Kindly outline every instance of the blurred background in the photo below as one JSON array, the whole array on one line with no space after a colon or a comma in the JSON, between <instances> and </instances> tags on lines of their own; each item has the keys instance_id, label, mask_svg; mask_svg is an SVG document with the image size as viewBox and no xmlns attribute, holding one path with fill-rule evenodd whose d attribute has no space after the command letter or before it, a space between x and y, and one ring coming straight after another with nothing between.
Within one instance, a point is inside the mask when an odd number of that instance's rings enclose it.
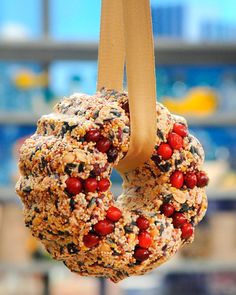
<instances>
[{"instance_id":1,"label":"blurred background","mask_svg":"<svg viewBox=\"0 0 236 295\"><path fill-rule=\"evenodd\" d=\"M13 189L17 178L17 166L18 150L24 139L35 131L36 122L40 115L51 111L53 106L62 96L81 91L93 94L96 88L97 55L100 15L100 1L84 0L0 0L0 244L0 295L7 295L74 295L158 295L236 295L236 119L236 33L235 0L205 0L203 4L200 0L152 0L153 29L156 41L155 50L158 100L167 106L172 112L186 116L191 130L203 143L206 153L206 169L212 179L208 190L209 200L209 207L206 217L197 229L195 243L186 247L173 259L149 275L128 279L116 285L103 280L79 277L70 273L62 264L51 261L38 242L33 239L23 224L22 207ZM120 178L115 172L112 177L114 194L120 193Z\"/></svg>"}]
</instances>

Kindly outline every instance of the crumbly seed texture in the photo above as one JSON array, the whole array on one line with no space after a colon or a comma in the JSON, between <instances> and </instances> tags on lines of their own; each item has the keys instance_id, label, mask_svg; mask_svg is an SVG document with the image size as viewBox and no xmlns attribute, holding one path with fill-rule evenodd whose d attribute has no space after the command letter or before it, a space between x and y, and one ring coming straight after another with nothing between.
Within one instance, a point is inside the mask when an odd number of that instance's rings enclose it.
<instances>
[{"instance_id":1,"label":"crumbly seed texture","mask_svg":"<svg viewBox=\"0 0 236 295\"><path fill-rule=\"evenodd\" d=\"M140 275L152 270L173 256L182 245L193 241L193 235L187 239L182 238L181 228L175 228L173 224L173 217L166 217L161 210L162 203L169 203L176 212L181 212L194 228L206 213L207 201L205 189L197 186L191 189L185 185L180 189L171 186L170 178L173 172L177 170L184 174L188 172L201 171L204 158L204 153L202 147L196 138L190 135L183 138L183 147L179 150L174 150L170 159L164 160L155 152L161 143L166 142L169 134L177 122L186 125L186 121L181 117L172 115L163 105L157 102L157 127L156 146L151 158L140 167L122 176L124 181L122 195L115 199L109 188L105 191L96 190L92 192L85 189L84 185L86 178L94 178L98 182L102 179L109 179L113 168L128 152L130 136L129 114L127 93L104 89L92 96L77 93L63 100L55 106L54 113L42 116L38 123L36 133L26 140L21 149L19 165L21 176L15 188L24 205L25 224L31 230L32 234L40 240L54 259L61 260L73 272L86 276L103 276L117 282L131 275ZM141 216L145 217L149 223L147 230L152 240L151 244L146 252L148 257L136 259L140 255L139 236L141 230L137 225L136 220ZM98 129L102 138L110 139L113 156L109 158L109 152L100 152L95 141L86 141L86 134L92 129ZM121 215L117 209L110 209L110 215L116 220L111 233L102 235L95 231L98 222L107 218L106 213L110 207L119 208ZM79 179L84 188L76 195L68 194L66 180L71 177ZM85 244L92 234L97 244Z\"/></svg>"}]
</instances>

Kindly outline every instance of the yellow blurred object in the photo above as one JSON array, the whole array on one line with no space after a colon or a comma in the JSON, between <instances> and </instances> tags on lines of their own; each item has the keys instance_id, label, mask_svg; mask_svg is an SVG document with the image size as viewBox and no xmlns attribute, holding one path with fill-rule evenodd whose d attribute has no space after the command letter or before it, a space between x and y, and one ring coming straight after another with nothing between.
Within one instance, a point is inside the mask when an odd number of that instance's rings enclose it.
<instances>
[{"instance_id":1,"label":"yellow blurred object","mask_svg":"<svg viewBox=\"0 0 236 295\"><path fill-rule=\"evenodd\" d=\"M208 115L212 114L216 111L218 103L217 94L212 90L208 88L204 87L197 87L192 89L188 92L186 96L179 100L177 100L173 98L168 97L164 97L163 102L163 104L170 110L168 111L174 112L179 114L200 115L198 116L204 115Z\"/></svg>"},{"instance_id":2,"label":"yellow blurred object","mask_svg":"<svg viewBox=\"0 0 236 295\"><path fill-rule=\"evenodd\" d=\"M21 89L28 89L36 87L46 87L48 84L48 74L44 72L40 73L41 74L36 74L31 71L27 70L22 70L22 71L16 74L14 78L14 82L15 86Z\"/></svg>"},{"instance_id":3,"label":"yellow blurred object","mask_svg":"<svg viewBox=\"0 0 236 295\"><path fill-rule=\"evenodd\" d=\"M227 190L228 189L234 189L235 191L236 187L236 172L234 171L229 171L225 176L222 181L221 185Z\"/></svg>"}]
</instances>

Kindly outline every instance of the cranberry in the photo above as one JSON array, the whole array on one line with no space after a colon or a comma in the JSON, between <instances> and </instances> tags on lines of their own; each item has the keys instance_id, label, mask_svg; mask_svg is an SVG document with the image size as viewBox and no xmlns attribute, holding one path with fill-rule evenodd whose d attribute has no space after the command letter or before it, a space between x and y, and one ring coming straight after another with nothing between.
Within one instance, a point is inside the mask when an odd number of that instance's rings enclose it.
<instances>
[{"instance_id":1,"label":"cranberry","mask_svg":"<svg viewBox=\"0 0 236 295\"><path fill-rule=\"evenodd\" d=\"M186 220L185 216L181 213L178 213L178 212L174 214L173 217L173 224L175 228L178 228L182 226L186 221Z\"/></svg>"},{"instance_id":2,"label":"cranberry","mask_svg":"<svg viewBox=\"0 0 236 295\"><path fill-rule=\"evenodd\" d=\"M100 139L100 131L97 129L91 129L86 133L85 137L86 141L91 142L89 141L96 142Z\"/></svg>"},{"instance_id":3,"label":"cranberry","mask_svg":"<svg viewBox=\"0 0 236 295\"><path fill-rule=\"evenodd\" d=\"M111 145L111 141L109 139L102 137L104 138L102 138L97 142L96 146L99 151L103 153L107 152L109 149Z\"/></svg>"},{"instance_id":4,"label":"cranberry","mask_svg":"<svg viewBox=\"0 0 236 295\"><path fill-rule=\"evenodd\" d=\"M80 193L82 189L82 185L81 181L77 178L73 177L71 177L66 180L66 187L67 185L66 189L71 195L75 195Z\"/></svg>"},{"instance_id":5,"label":"cranberry","mask_svg":"<svg viewBox=\"0 0 236 295\"><path fill-rule=\"evenodd\" d=\"M98 190L102 192L106 191L108 190L110 186L110 182L109 179L104 179L106 178L102 179L98 182Z\"/></svg>"},{"instance_id":6,"label":"cranberry","mask_svg":"<svg viewBox=\"0 0 236 295\"><path fill-rule=\"evenodd\" d=\"M139 242L139 246L143 248L149 248L152 242L152 239L150 234L146 231L141 231L138 236Z\"/></svg>"},{"instance_id":7,"label":"cranberry","mask_svg":"<svg viewBox=\"0 0 236 295\"><path fill-rule=\"evenodd\" d=\"M162 205L161 208L161 212L167 217L168 217L172 216L175 211L174 207L170 204L166 203Z\"/></svg>"},{"instance_id":8,"label":"cranberry","mask_svg":"<svg viewBox=\"0 0 236 295\"><path fill-rule=\"evenodd\" d=\"M161 156L163 158L161 159L167 160L171 157L173 152L169 144L165 143L163 143L158 147L157 152L157 154Z\"/></svg>"},{"instance_id":9,"label":"cranberry","mask_svg":"<svg viewBox=\"0 0 236 295\"><path fill-rule=\"evenodd\" d=\"M183 140L181 136L176 133L173 132L168 135L168 140L167 138L169 145L170 143L171 148L178 150L180 150L183 146Z\"/></svg>"},{"instance_id":10,"label":"cranberry","mask_svg":"<svg viewBox=\"0 0 236 295\"><path fill-rule=\"evenodd\" d=\"M112 206L110 207L109 208L107 212L107 218L112 221L114 222L118 221L121 217L122 216L122 212L120 211L121 210L113 206Z\"/></svg>"},{"instance_id":11,"label":"cranberry","mask_svg":"<svg viewBox=\"0 0 236 295\"><path fill-rule=\"evenodd\" d=\"M203 187L207 185L208 185L209 179L205 172L203 171L201 171L197 173L197 186L199 187Z\"/></svg>"},{"instance_id":12,"label":"cranberry","mask_svg":"<svg viewBox=\"0 0 236 295\"><path fill-rule=\"evenodd\" d=\"M186 239L190 238L193 234L193 228L192 224L191 224L187 222L183 224L181 228L182 233L181 237L184 239Z\"/></svg>"},{"instance_id":13,"label":"cranberry","mask_svg":"<svg viewBox=\"0 0 236 295\"><path fill-rule=\"evenodd\" d=\"M90 233L89 233L83 237L83 242L85 246L90 248L96 246L99 242L100 239L99 238L97 235Z\"/></svg>"},{"instance_id":14,"label":"cranberry","mask_svg":"<svg viewBox=\"0 0 236 295\"><path fill-rule=\"evenodd\" d=\"M106 235L112 233L114 229L114 223L107 219L105 219L98 222L98 223L94 225L94 229L98 234L102 235Z\"/></svg>"},{"instance_id":15,"label":"cranberry","mask_svg":"<svg viewBox=\"0 0 236 295\"><path fill-rule=\"evenodd\" d=\"M111 147L108 151L107 154L108 158L108 162L110 163L114 162L117 158L118 156L118 152L116 148L115 147Z\"/></svg>"},{"instance_id":16,"label":"cranberry","mask_svg":"<svg viewBox=\"0 0 236 295\"><path fill-rule=\"evenodd\" d=\"M94 178L88 178L87 180L86 178L84 185L85 189L89 192L95 192L97 188L98 184L97 180Z\"/></svg>"},{"instance_id":17,"label":"cranberry","mask_svg":"<svg viewBox=\"0 0 236 295\"><path fill-rule=\"evenodd\" d=\"M149 227L149 223L148 219L143 216L140 216L136 221L136 223L139 229L141 230L145 230Z\"/></svg>"},{"instance_id":18,"label":"cranberry","mask_svg":"<svg viewBox=\"0 0 236 295\"><path fill-rule=\"evenodd\" d=\"M180 171L176 171L171 175L170 180L172 186L177 188L179 189L183 186L184 178L183 173Z\"/></svg>"},{"instance_id":19,"label":"cranberry","mask_svg":"<svg viewBox=\"0 0 236 295\"><path fill-rule=\"evenodd\" d=\"M192 189L196 186L197 182L197 177L195 173L191 172L190 172L186 174L184 178L185 183L188 188Z\"/></svg>"},{"instance_id":20,"label":"cranberry","mask_svg":"<svg viewBox=\"0 0 236 295\"><path fill-rule=\"evenodd\" d=\"M183 124L179 123L175 123L173 127L173 132L174 132L182 137L186 137L188 135L188 131L187 127Z\"/></svg>"},{"instance_id":21,"label":"cranberry","mask_svg":"<svg viewBox=\"0 0 236 295\"><path fill-rule=\"evenodd\" d=\"M142 262L143 261L147 260L149 257L150 253L147 249L138 247L135 250L134 255L135 259Z\"/></svg>"}]
</instances>

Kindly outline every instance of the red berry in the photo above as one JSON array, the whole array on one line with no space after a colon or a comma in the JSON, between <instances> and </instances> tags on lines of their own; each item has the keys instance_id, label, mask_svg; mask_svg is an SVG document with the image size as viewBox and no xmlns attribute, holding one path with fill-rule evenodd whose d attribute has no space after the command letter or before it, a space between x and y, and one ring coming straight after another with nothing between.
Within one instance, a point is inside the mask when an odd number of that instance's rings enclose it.
<instances>
[{"instance_id":1,"label":"red berry","mask_svg":"<svg viewBox=\"0 0 236 295\"><path fill-rule=\"evenodd\" d=\"M203 187L207 185L208 185L209 179L205 172L203 171L201 171L197 173L197 186L199 187Z\"/></svg>"},{"instance_id":2,"label":"red berry","mask_svg":"<svg viewBox=\"0 0 236 295\"><path fill-rule=\"evenodd\" d=\"M83 242L85 246L90 248L96 246L99 242L100 239L99 238L97 235L90 233L86 235L83 238Z\"/></svg>"},{"instance_id":3,"label":"red berry","mask_svg":"<svg viewBox=\"0 0 236 295\"><path fill-rule=\"evenodd\" d=\"M188 130L186 126L184 124L180 123L175 123L173 127L173 132L174 132L181 136L182 137L186 137L188 134Z\"/></svg>"},{"instance_id":4,"label":"red berry","mask_svg":"<svg viewBox=\"0 0 236 295\"><path fill-rule=\"evenodd\" d=\"M180 171L176 171L171 175L170 180L172 186L177 188L180 189L183 185L184 181L184 177L182 172Z\"/></svg>"},{"instance_id":5,"label":"red berry","mask_svg":"<svg viewBox=\"0 0 236 295\"><path fill-rule=\"evenodd\" d=\"M161 156L163 158L161 159L167 160L171 157L173 152L169 144L165 143L163 143L158 147L157 152L157 154Z\"/></svg>"},{"instance_id":6,"label":"red berry","mask_svg":"<svg viewBox=\"0 0 236 295\"><path fill-rule=\"evenodd\" d=\"M181 228L182 233L181 237L184 239L186 239L190 238L193 234L193 228L192 224L191 224L187 222L183 224Z\"/></svg>"},{"instance_id":7,"label":"red berry","mask_svg":"<svg viewBox=\"0 0 236 295\"><path fill-rule=\"evenodd\" d=\"M77 178L73 177L71 177L66 180L66 187L67 185L66 189L71 195L75 195L80 193L82 189L82 185L81 181Z\"/></svg>"},{"instance_id":8,"label":"red berry","mask_svg":"<svg viewBox=\"0 0 236 295\"><path fill-rule=\"evenodd\" d=\"M116 148L115 147L112 147L108 150L107 155L109 164L110 163L114 162L117 158L118 156L118 152Z\"/></svg>"},{"instance_id":9,"label":"red berry","mask_svg":"<svg viewBox=\"0 0 236 295\"><path fill-rule=\"evenodd\" d=\"M149 225L149 223L148 219L143 216L140 216L136 221L136 223L138 227L140 230L144 230L148 229Z\"/></svg>"},{"instance_id":10,"label":"red berry","mask_svg":"<svg viewBox=\"0 0 236 295\"><path fill-rule=\"evenodd\" d=\"M118 221L121 217L122 216L122 212L120 211L121 210L113 206L112 206L108 209L107 214L107 218L112 221L114 222Z\"/></svg>"},{"instance_id":11,"label":"red berry","mask_svg":"<svg viewBox=\"0 0 236 295\"><path fill-rule=\"evenodd\" d=\"M106 138L103 138L99 140L96 145L97 149L101 152L104 153L108 151L111 145L111 141L110 140Z\"/></svg>"},{"instance_id":12,"label":"red berry","mask_svg":"<svg viewBox=\"0 0 236 295\"><path fill-rule=\"evenodd\" d=\"M94 229L98 234L102 235L106 235L112 233L114 229L114 223L107 219L105 219L98 222L98 223L94 225Z\"/></svg>"},{"instance_id":13,"label":"red berry","mask_svg":"<svg viewBox=\"0 0 236 295\"><path fill-rule=\"evenodd\" d=\"M139 246L143 248L149 248L152 242L152 239L150 234L146 231L141 231L138 236L139 242Z\"/></svg>"},{"instance_id":14,"label":"red berry","mask_svg":"<svg viewBox=\"0 0 236 295\"><path fill-rule=\"evenodd\" d=\"M102 179L98 182L98 190L102 192L106 191L108 190L110 186L110 182L109 179L104 179L106 178Z\"/></svg>"},{"instance_id":15,"label":"red berry","mask_svg":"<svg viewBox=\"0 0 236 295\"><path fill-rule=\"evenodd\" d=\"M172 216L175 211L174 207L170 204L166 203L162 205L161 208L161 212L167 217L168 217Z\"/></svg>"},{"instance_id":16,"label":"red berry","mask_svg":"<svg viewBox=\"0 0 236 295\"><path fill-rule=\"evenodd\" d=\"M135 250L134 255L135 259L139 261L143 261L149 258L150 252L146 249L138 247Z\"/></svg>"},{"instance_id":17,"label":"red berry","mask_svg":"<svg viewBox=\"0 0 236 295\"><path fill-rule=\"evenodd\" d=\"M97 188L98 184L97 180L94 178L88 178L87 180L86 178L84 185L85 189L89 192L95 192Z\"/></svg>"},{"instance_id":18,"label":"red berry","mask_svg":"<svg viewBox=\"0 0 236 295\"><path fill-rule=\"evenodd\" d=\"M100 139L100 131L97 129L91 129L86 133L85 137L86 141L91 142L89 141L96 142Z\"/></svg>"},{"instance_id":19,"label":"red berry","mask_svg":"<svg viewBox=\"0 0 236 295\"><path fill-rule=\"evenodd\" d=\"M195 173L191 172L190 172L186 174L184 178L184 181L187 187L191 189L192 189L196 186L197 182L197 177Z\"/></svg>"},{"instance_id":20,"label":"red berry","mask_svg":"<svg viewBox=\"0 0 236 295\"><path fill-rule=\"evenodd\" d=\"M186 221L186 220L185 216L181 213L178 213L178 212L174 214L173 217L173 224L175 228L178 228L182 226Z\"/></svg>"},{"instance_id":21,"label":"red berry","mask_svg":"<svg viewBox=\"0 0 236 295\"><path fill-rule=\"evenodd\" d=\"M176 133L173 132L169 134L168 137L168 142L170 145L172 149L180 150L183 146L183 140L181 136Z\"/></svg>"}]
</instances>

